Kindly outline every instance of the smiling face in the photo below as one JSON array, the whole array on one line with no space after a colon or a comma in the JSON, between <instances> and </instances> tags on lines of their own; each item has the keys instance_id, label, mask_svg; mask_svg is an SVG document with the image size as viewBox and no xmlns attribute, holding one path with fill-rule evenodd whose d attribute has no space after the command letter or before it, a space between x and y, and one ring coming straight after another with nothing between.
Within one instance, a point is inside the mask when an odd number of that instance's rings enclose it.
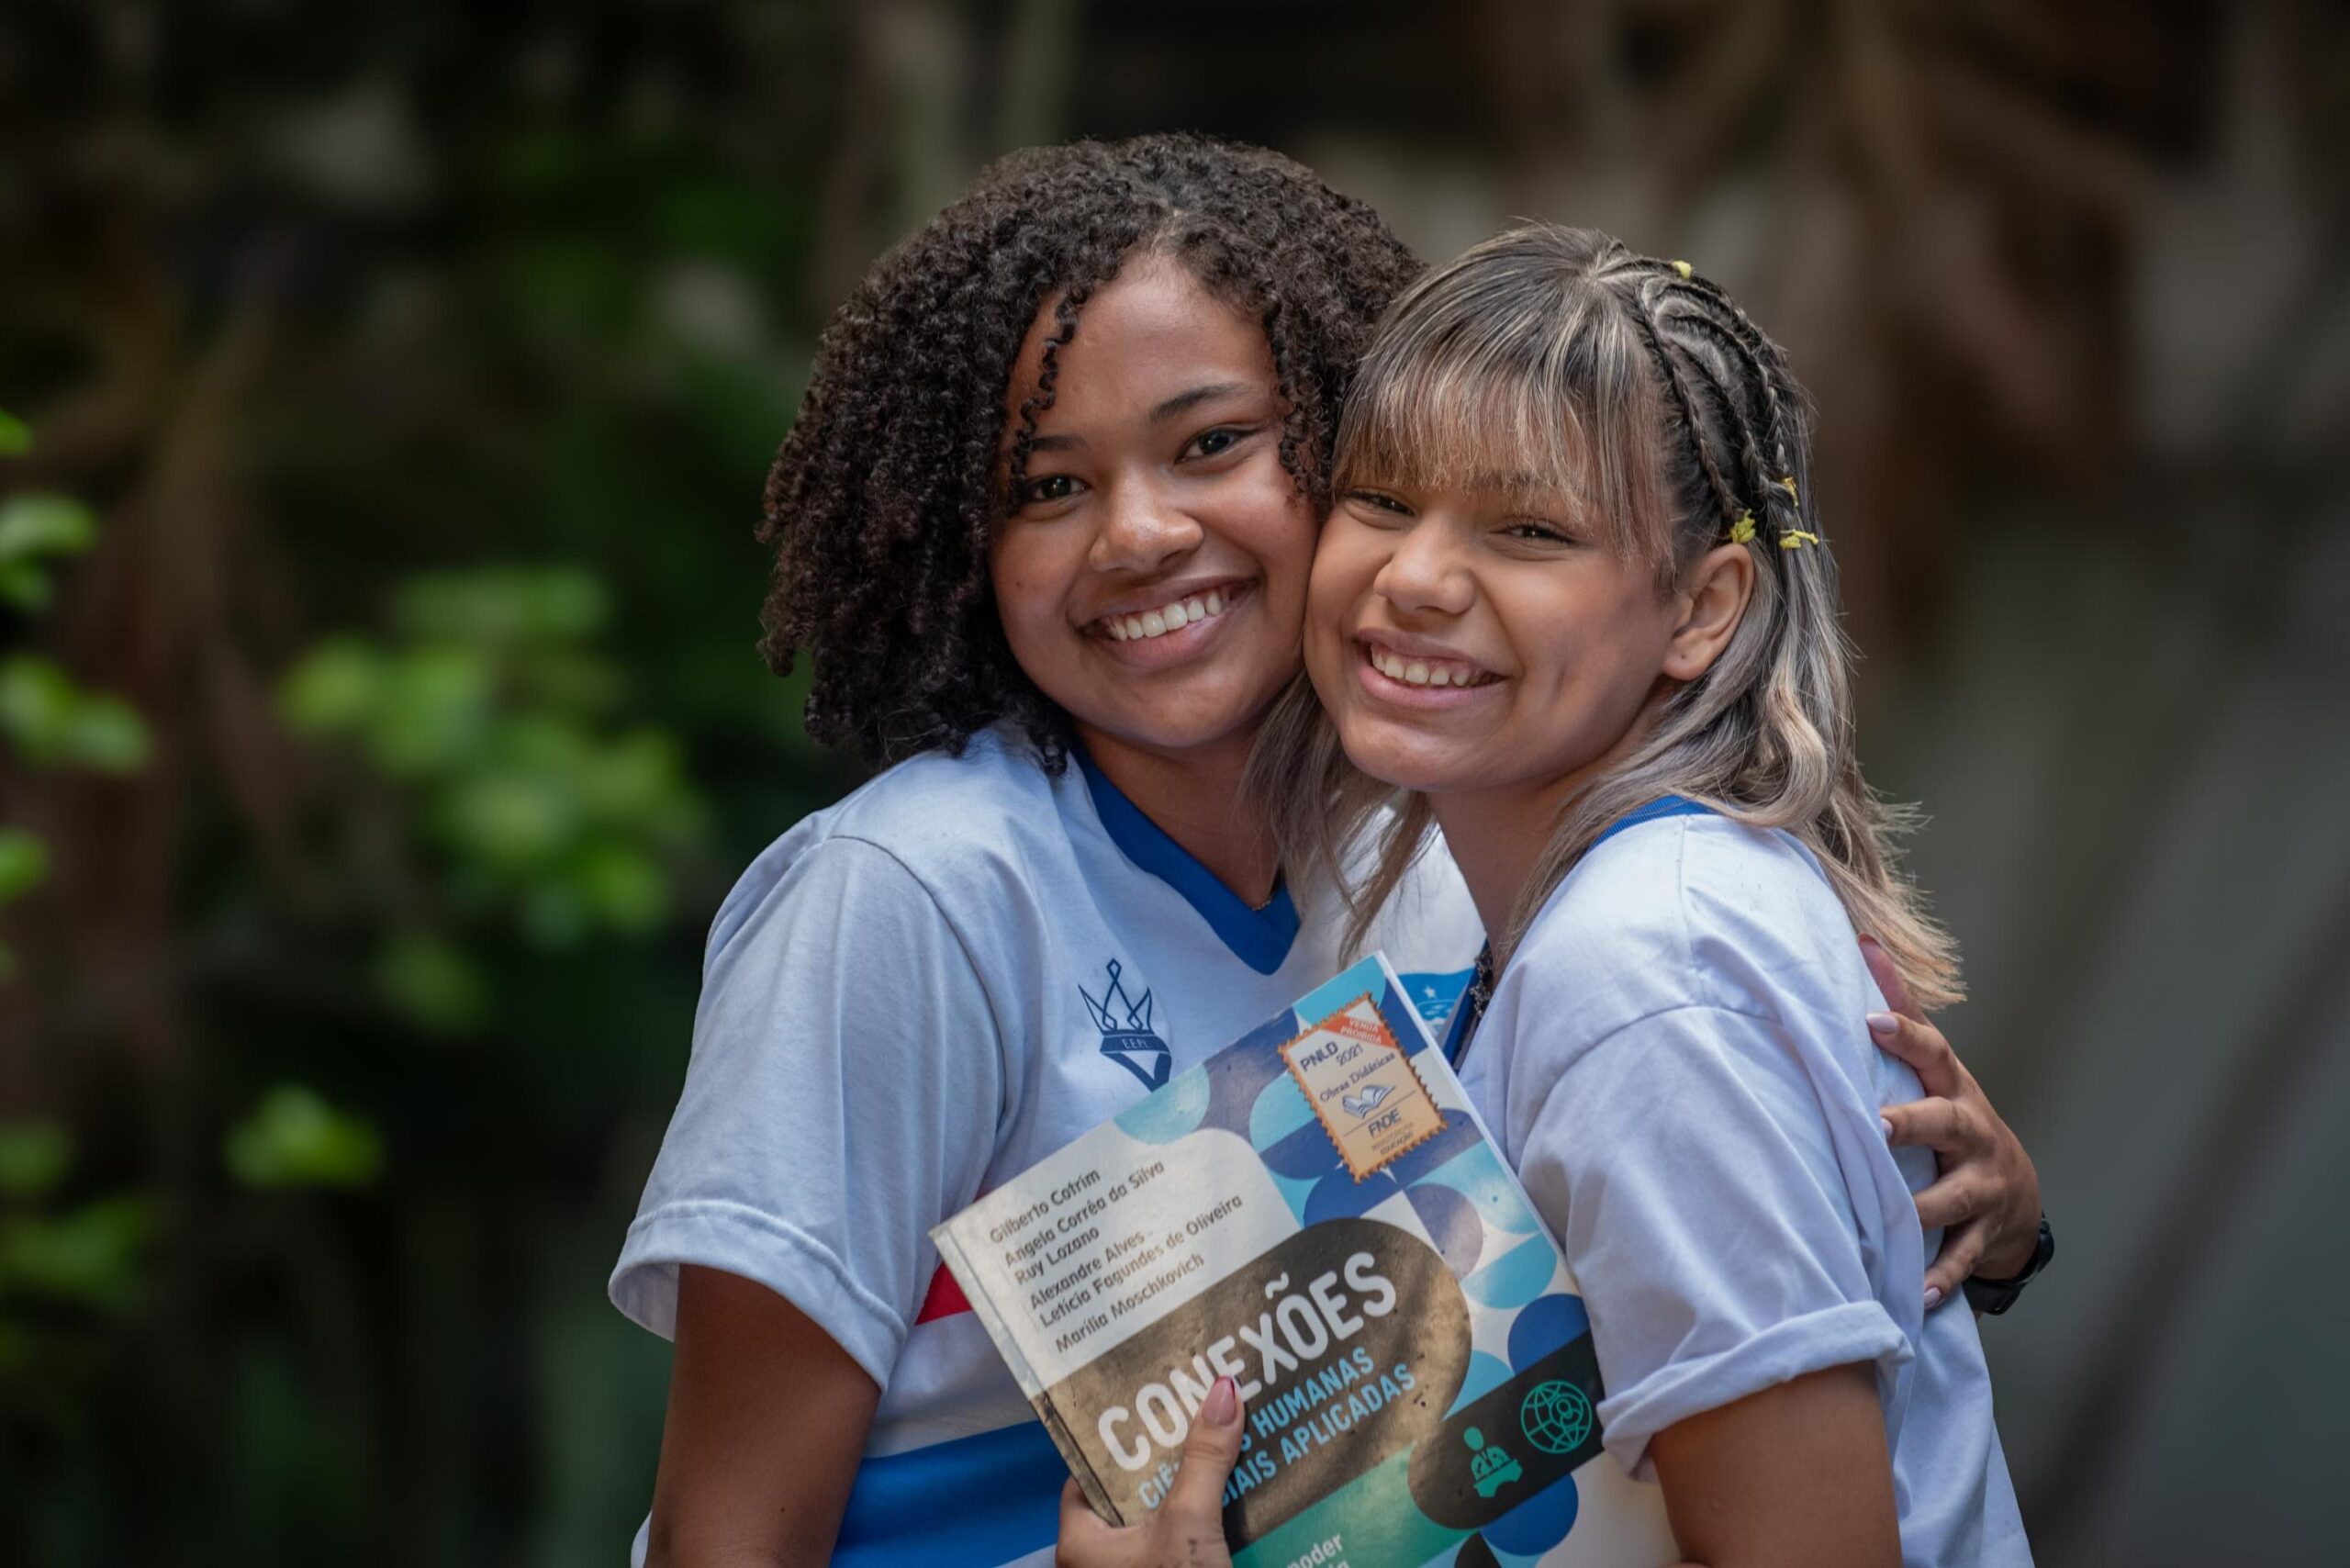
<instances>
[{"instance_id":1,"label":"smiling face","mask_svg":"<svg viewBox=\"0 0 2350 1568\"><path fill-rule=\"evenodd\" d=\"M1178 263L1143 256L1085 302L1074 340L1058 352L1052 406L1038 412L1024 480L990 546L990 579L1002 623L1018 666L1071 720L1094 756L1123 746L1176 759L1206 747L1241 750L1297 666L1301 619L1315 532L1311 509L1279 456L1284 410L1265 333L1247 314L1203 290ZM1036 396L1043 348L1056 323L1050 300L1029 330L1007 398L1007 449L1022 401Z\"/></svg>"},{"instance_id":2,"label":"smiling face","mask_svg":"<svg viewBox=\"0 0 2350 1568\"><path fill-rule=\"evenodd\" d=\"M1358 487L1341 496L1323 532L1312 577L1305 645L1309 672L1352 763L1376 778L1435 795L1505 790L1557 794L1625 746L1649 701L1680 674L1690 599L1658 593L1654 570L1601 542L1567 505L1486 491Z\"/></svg>"}]
</instances>

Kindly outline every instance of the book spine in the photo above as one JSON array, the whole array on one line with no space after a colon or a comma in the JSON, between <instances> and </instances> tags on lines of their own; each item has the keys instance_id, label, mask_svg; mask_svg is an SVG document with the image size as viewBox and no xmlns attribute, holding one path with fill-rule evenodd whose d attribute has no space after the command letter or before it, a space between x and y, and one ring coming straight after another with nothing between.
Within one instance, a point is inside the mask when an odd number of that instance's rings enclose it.
<instances>
[{"instance_id":1,"label":"book spine","mask_svg":"<svg viewBox=\"0 0 2350 1568\"><path fill-rule=\"evenodd\" d=\"M966 1253L951 1222L934 1230L933 1238L982 1325L1005 1360L1093 1509L1114 1526L1128 1524L1094 1472L1089 1458L1074 1440L1059 1410L1019 1347L1018 1338L1011 1333L993 1290L994 1277Z\"/></svg>"}]
</instances>

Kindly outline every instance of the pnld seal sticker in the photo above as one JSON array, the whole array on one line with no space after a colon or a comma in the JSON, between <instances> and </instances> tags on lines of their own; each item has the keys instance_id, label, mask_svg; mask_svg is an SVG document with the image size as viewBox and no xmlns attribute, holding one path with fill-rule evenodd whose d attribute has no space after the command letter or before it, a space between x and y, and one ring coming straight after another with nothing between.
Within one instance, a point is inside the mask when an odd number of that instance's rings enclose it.
<instances>
[{"instance_id":1,"label":"pnld seal sticker","mask_svg":"<svg viewBox=\"0 0 2350 1568\"><path fill-rule=\"evenodd\" d=\"M1361 1181L1445 1128L1444 1119L1405 1054L1382 1017L1374 999L1367 993L1280 1047L1286 1065L1356 1182Z\"/></svg>"}]
</instances>

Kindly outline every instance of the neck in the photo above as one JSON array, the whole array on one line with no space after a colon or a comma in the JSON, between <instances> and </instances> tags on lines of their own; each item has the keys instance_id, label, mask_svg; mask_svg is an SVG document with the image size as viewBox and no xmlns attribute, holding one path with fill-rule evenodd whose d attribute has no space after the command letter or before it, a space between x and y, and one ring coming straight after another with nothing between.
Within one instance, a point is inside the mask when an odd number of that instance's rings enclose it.
<instances>
[{"instance_id":1,"label":"neck","mask_svg":"<svg viewBox=\"0 0 2350 1568\"><path fill-rule=\"evenodd\" d=\"M1226 888L1254 909L1272 898L1278 876L1278 860L1271 835L1261 817L1245 808L1243 779L1256 729L1252 726L1232 736L1170 755L1143 747L1080 724L1078 737L1096 767L1145 815Z\"/></svg>"},{"instance_id":2,"label":"neck","mask_svg":"<svg viewBox=\"0 0 2350 1568\"><path fill-rule=\"evenodd\" d=\"M1483 924L1498 954L1505 941L1512 913L1534 868L1550 841L1564 796L1545 787L1438 795L1431 797L1430 805L1448 848L1465 880Z\"/></svg>"},{"instance_id":3,"label":"neck","mask_svg":"<svg viewBox=\"0 0 2350 1568\"><path fill-rule=\"evenodd\" d=\"M1429 795L1430 808L1467 885L1496 955L1505 957L1510 935L1510 920L1567 807L1582 790L1636 751L1648 731L1645 715L1602 755L1557 777L1483 790Z\"/></svg>"}]
</instances>

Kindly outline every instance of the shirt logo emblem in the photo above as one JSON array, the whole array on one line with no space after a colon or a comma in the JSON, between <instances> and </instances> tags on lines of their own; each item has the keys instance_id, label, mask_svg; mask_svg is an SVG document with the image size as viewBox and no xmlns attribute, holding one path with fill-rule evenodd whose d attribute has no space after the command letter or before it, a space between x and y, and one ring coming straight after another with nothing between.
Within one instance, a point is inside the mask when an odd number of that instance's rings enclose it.
<instances>
[{"instance_id":1,"label":"shirt logo emblem","mask_svg":"<svg viewBox=\"0 0 2350 1568\"><path fill-rule=\"evenodd\" d=\"M1153 996L1146 988L1138 1001L1129 999L1122 983L1122 964L1113 958L1106 965L1108 985L1100 999L1080 986L1080 990L1101 1036L1100 1053L1131 1070L1147 1090L1155 1090L1167 1083L1171 1065L1170 1048L1151 1028Z\"/></svg>"}]
</instances>

